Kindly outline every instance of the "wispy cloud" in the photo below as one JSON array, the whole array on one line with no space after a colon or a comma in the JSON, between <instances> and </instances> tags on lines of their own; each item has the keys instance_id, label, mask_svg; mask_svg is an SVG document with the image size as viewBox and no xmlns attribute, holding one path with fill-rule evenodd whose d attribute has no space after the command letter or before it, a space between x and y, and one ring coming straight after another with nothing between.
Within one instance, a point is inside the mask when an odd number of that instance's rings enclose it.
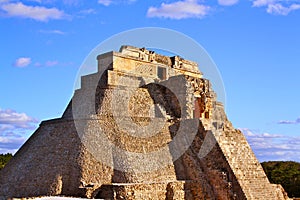
<instances>
[{"instance_id":1,"label":"wispy cloud","mask_svg":"<svg viewBox=\"0 0 300 200\"><path fill-rule=\"evenodd\" d=\"M108 6L114 2L111 0L98 0L98 3L104 5L104 6Z\"/></svg>"},{"instance_id":2,"label":"wispy cloud","mask_svg":"<svg viewBox=\"0 0 300 200\"><path fill-rule=\"evenodd\" d=\"M252 2L252 6L255 7L259 7L266 6L272 4L276 3L275 2L275 0L255 0Z\"/></svg>"},{"instance_id":3,"label":"wispy cloud","mask_svg":"<svg viewBox=\"0 0 300 200\"><path fill-rule=\"evenodd\" d=\"M244 133L247 139L255 154L260 161L281 160L287 160L300 161L300 137L294 137L276 134L264 133L246 128L239 129Z\"/></svg>"},{"instance_id":4,"label":"wispy cloud","mask_svg":"<svg viewBox=\"0 0 300 200\"><path fill-rule=\"evenodd\" d=\"M59 61L55 60L48 60L44 62L36 62L32 64L33 66L38 67L50 67L59 65L62 66L69 66L73 64L74 63L60 63ZM16 67L23 68L27 67L28 66L32 63L32 59L29 57L21 57L17 59L16 59L13 65ZM60 33L61 32L45 31L40 31L40 32L52 34L65 34L64 32Z\"/></svg>"},{"instance_id":5,"label":"wispy cloud","mask_svg":"<svg viewBox=\"0 0 300 200\"><path fill-rule=\"evenodd\" d=\"M284 6L278 3L276 4L274 4L268 5L267 12L271 14L283 15L287 15L292 11L300 9L300 4L293 4L288 6Z\"/></svg>"},{"instance_id":6,"label":"wispy cloud","mask_svg":"<svg viewBox=\"0 0 300 200\"><path fill-rule=\"evenodd\" d=\"M16 2L18 3L7 3L1 4L0 9L5 12L5 14L9 17L16 17L27 18L45 22L50 20L51 19L62 19L67 17L67 15L62 11L56 8L48 8L40 6L33 6L25 5L21 2Z\"/></svg>"},{"instance_id":7,"label":"wispy cloud","mask_svg":"<svg viewBox=\"0 0 300 200\"><path fill-rule=\"evenodd\" d=\"M87 9L79 11L79 14L96 14L97 12L93 9Z\"/></svg>"},{"instance_id":8,"label":"wispy cloud","mask_svg":"<svg viewBox=\"0 0 300 200\"><path fill-rule=\"evenodd\" d=\"M219 5L225 6L229 6L237 4L239 1L240 0L218 0Z\"/></svg>"},{"instance_id":9,"label":"wispy cloud","mask_svg":"<svg viewBox=\"0 0 300 200\"><path fill-rule=\"evenodd\" d=\"M14 62L14 66L22 68L23 67L24 67L28 66L31 62L31 58L27 57L21 57L15 60L17 61Z\"/></svg>"},{"instance_id":10,"label":"wispy cloud","mask_svg":"<svg viewBox=\"0 0 300 200\"><path fill-rule=\"evenodd\" d=\"M26 0L30 2L42 3L42 0Z\"/></svg>"},{"instance_id":11,"label":"wispy cloud","mask_svg":"<svg viewBox=\"0 0 300 200\"><path fill-rule=\"evenodd\" d=\"M245 136L249 137L258 138L280 138L284 136L278 134L262 133L256 133L258 132L250 129L244 128L239 129L245 134Z\"/></svg>"},{"instance_id":12,"label":"wispy cloud","mask_svg":"<svg viewBox=\"0 0 300 200\"><path fill-rule=\"evenodd\" d=\"M65 35L67 33L60 30L39 30L40 33L51 34Z\"/></svg>"},{"instance_id":13,"label":"wispy cloud","mask_svg":"<svg viewBox=\"0 0 300 200\"><path fill-rule=\"evenodd\" d=\"M80 2L84 1L82 0L27 0L25 1L31 2L35 2L41 4L56 4L57 2L61 2L66 5L71 6L76 6L80 4Z\"/></svg>"},{"instance_id":14,"label":"wispy cloud","mask_svg":"<svg viewBox=\"0 0 300 200\"><path fill-rule=\"evenodd\" d=\"M255 7L265 7L267 13L277 15L287 15L291 12L300 9L300 4L296 2L298 2L299 1L287 0L255 0L252 2L252 6Z\"/></svg>"},{"instance_id":15,"label":"wispy cloud","mask_svg":"<svg viewBox=\"0 0 300 200\"><path fill-rule=\"evenodd\" d=\"M54 66L58 64L58 61L47 61L45 64L45 66L50 67L50 66Z\"/></svg>"},{"instance_id":16,"label":"wispy cloud","mask_svg":"<svg viewBox=\"0 0 300 200\"><path fill-rule=\"evenodd\" d=\"M59 62L55 60L49 60L44 63L36 62L34 65L34 66L39 67L50 67L55 66L59 64Z\"/></svg>"},{"instance_id":17,"label":"wispy cloud","mask_svg":"<svg viewBox=\"0 0 300 200\"><path fill-rule=\"evenodd\" d=\"M0 135L0 153L15 153L21 146L26 140L26 138L24 137L1 137Z\"/></svg>"},{"instance_id":18,"label":"wispy cloud","mask_svg":"<svg viewBox=\"0 0 300 200\"><path fill-rule=\"evenodd\" d=\"M36 67L55 67L53 66L62 67L67 67L74 66L74 63L72 62L60 62L56 60L48 60L44 62L35 62L34 65Z\"/></svg>"},{"instance_id":19,"label":"wispy cloud","mask_svg":"<svg viewBox=\"0 0 300 200\"><path fill-rule=\"evenodd\" d=\"M38 122L38 120L32 117L31 117L24 113L17 112L13 110L9 109L1 109L0 107L0 153L9 153L7 152L13 153L23 144L26 139L27 138L23 135L28 131L32 131L36 126Z\"/></svg>"},{"instance_id":20,"label":"wispy cloud","mask_svg":"<svg viewBox=\"0 0 300 200\"><path fill-rule=\"evenodd\" d=\"M173 19L197 18L202 18L208 14L210 10L210 7L199 3L198 4L197 0L186 0L182 1L179 1L167 4L168 3L163 3L158 7L150 7L147 12L147 16L150 17L168 18Z\"/></svg>"},{"instance_id":21,"label":"wispy cloud","mask_svg":"<svg viewBox=\"0 0 300 200\"><path fill-rule=\"evenodd\" d=\"M282 120L277 123L280 124L300 124L300 117L298 118L294 121L286 120Z\"/></svg>"},{"instance_id":22,"label":"wispy cloud","mask_svg":"<svg viewBox=\"0 0 300 200\"><path fill-rule=\"evenodd\" d=\"M15 128L13 129L19 128L23 128L28 129L33 128L32 123L36 123L38 122L37 119L30 117L24 113L19 113L13 110L9 109L5 109L5 110L0 108L0 130L4 130L6 128Z\"/></svg>"},{"instance_id":23,"label":"wispy cloud","mask_svg":"<svg viewBox=\"0 0 300 200\"><path fill-rule=\"evenodd\" d=\"M98 0L98 4L101 4L105 6L109 6L113 4L115 5L122 4L131 4L137 1L138 0Z\"/></svg>"},{"instance_id":24,"label":"wispy cloud","mask_svg":"<svg viewBox=\"0 0 300 200\"><path fill-rule=\"evenodd\" d=\"M79 4L81 0L63 0L62 2L67 5L74 6Z\"/></svg>"}]
</instances>

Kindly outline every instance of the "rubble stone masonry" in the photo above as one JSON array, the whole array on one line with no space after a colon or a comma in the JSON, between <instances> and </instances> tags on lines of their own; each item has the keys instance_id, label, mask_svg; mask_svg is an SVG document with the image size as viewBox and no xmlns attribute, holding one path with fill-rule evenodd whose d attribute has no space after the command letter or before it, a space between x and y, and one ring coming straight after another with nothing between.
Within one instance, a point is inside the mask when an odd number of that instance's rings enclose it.
<instances>
[{"instance_id":1,"label":"rubble stone masonry","mask_svg":"<svg viewBox=\"0 0 300 200\"><path fill-rule=\"evenodd\" d=\"M281 186L270 184L264 172L241 131L235 129L227 118L222 104L218 102L209 80L203 78L197 64L177 56L171 57L161 55L143 48L122 45L120 52L110 52L97 56L98 72L81 77L81 88L76 90L72 99L61 118L43 121L38 128L0 173L0 199L45 196L49 195L109 199L162 199L166 200L181 199L214 199L225 200L229 199L270 200L289 199Z\"/></svg>"}]
</instances>

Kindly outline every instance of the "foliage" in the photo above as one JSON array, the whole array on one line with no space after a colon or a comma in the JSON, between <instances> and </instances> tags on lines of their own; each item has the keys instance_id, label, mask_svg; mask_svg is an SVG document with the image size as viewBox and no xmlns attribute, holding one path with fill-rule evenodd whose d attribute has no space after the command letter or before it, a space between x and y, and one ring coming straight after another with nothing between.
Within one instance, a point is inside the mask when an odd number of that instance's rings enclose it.
<instances>
[{"instance_id":1,"label":"foliage","mask_svg":"<svg viewBox=\"0 0 300 200\"><path fill-rule=\"evenodd\" d=\"M284 162L282 161L268 161L270 162L265 162L261 163L264 170L268 178L271 183L281 184L285 190L288 194L289 197L300 197L300 163L289 161Z\"/></svg>"},{"instance_id":2,"label":"foliage","mask_svg":"<svg viewBox=\"0 0 300 200\"><path fill-rule=\"evenodd\" d=\"M7 162L12 158L12 154L10 153L6 153L8 154L0 154L0 170L4 167Z\"/></svg>"}]
</instances>

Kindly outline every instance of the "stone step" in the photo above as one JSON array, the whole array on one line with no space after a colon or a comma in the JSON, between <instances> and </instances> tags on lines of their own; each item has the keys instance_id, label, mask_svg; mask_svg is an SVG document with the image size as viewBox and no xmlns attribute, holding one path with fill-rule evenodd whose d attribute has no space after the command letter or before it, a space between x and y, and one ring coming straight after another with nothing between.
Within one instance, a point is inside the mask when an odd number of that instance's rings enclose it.
<instances>
[{"instance_id":1,"label":"stone step","mask_svg":"<svg viewBox=\"0 0 300 200\"><path fill-rule=\"evenodd\" d=\"M100 79L101 78L99 73L92 73L94 74L84 75L86 76L81 76L81 89L85 90L86 89L93 88L97 89L96 88Z\"/></svg>"},{"instance_id":2,"label":"stone step","mask_svg":"<svg viewBox=\"0 0 300 200\"><path fill-rule=\"evenodd\" d=\"M96 198L111 199L139 199L148 200L152 199L163 200L168 199L166 200L185 199L204 199L204 194L200 191L202 191L200 182L196 181L188 180L184 180L182 181L161 182L151 183L115 183L106 185L102 185L99 189Z\"/></svg>"}]
</instances>

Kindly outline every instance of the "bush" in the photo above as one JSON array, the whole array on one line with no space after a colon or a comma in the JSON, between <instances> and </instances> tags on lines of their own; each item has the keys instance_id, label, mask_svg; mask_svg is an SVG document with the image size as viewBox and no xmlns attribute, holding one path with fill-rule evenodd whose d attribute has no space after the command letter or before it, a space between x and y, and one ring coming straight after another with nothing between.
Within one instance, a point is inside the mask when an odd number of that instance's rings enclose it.
<instances>
[{"instance_id":1,"label":"bush","mask_svg":"<svg viewBox=\"0 0 300 200\"><path fill-rule=\"evenodd\" d=\"M5 166L12 157L12 154L10 153L6 153L8 154L0 154L0 170Z\"/></svg>"}]
</instances>

